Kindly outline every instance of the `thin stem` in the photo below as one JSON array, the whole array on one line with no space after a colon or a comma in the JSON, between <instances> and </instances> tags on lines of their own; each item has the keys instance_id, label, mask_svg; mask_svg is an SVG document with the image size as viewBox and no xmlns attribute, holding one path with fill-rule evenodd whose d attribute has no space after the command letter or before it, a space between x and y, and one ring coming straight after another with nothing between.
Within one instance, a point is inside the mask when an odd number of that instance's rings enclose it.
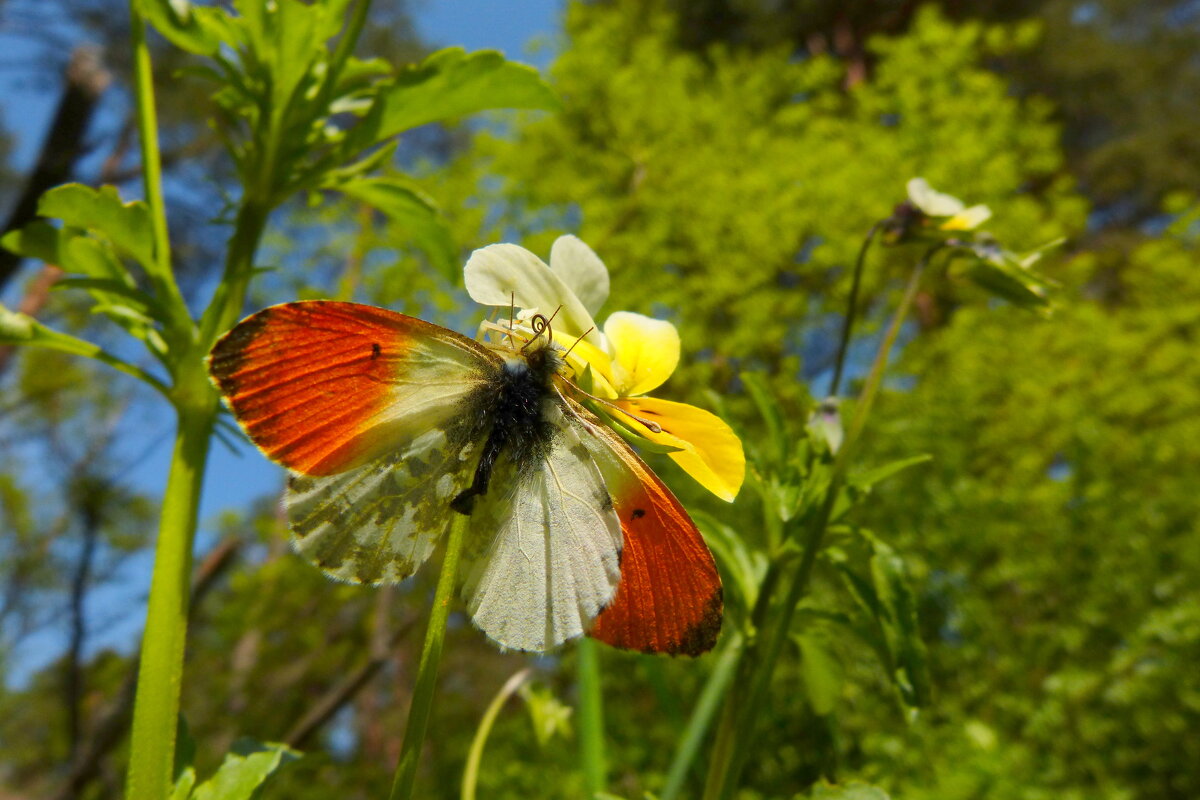
<instances>
[{"instance_id":1,"label":"thin stem","mask_svg":"<svg viewBox=\"0 0 1200 800\"><path fill-rule=\"evenodd\" d=\"M389 800L407 800L412 797L420 754L425 737L435 692L437 674L444 642L447 621L458 569L458 565L469 518L464 515L454 514L428 626L418 669L418 673L399 760Z\"/></svg>"},{"instance_id":2,"label":"thin stem","mask_svg":"<svg viewBox=\"0 0 1200 800\"><path fill-rule=\"evenodd\" d=\"M744 692L731 692L726 702L718 744L725 747L715 748L705 791L705 800L725 800L733 795L748 753L752 745L757 710L765 698L775 667L789 634L796 607L805 594L848 468L850 455L859 439L883 380L891 353L908 312L914 300L926 267L941 245L935 245L926 252L914 268L904 294L877 352L844 442L835 459L829 484L819 510L809 520L801 561L794 575L783 603L777 609L769 633L757 641L743 663L748 665L737 685L750 687ZM765 638L765 648L760 651L759 646ZM760 594L760 603L767 599Z\"/></svg>"},{"instance_id":3,"label":"thin stem","mask_svg":"<svg viewBox=\"0 0 1200 800\"><path fill-rule=\"evenodd\" d=\"M583 768L585 788L589 798L605 790L607 768L606 764L601 684L597 642L584 636L577 644L580 736L580 755Z\"/></svg>"},{"instance_id":4,"label":"thin stem","mask_svg":"<svg viewBox=\"0 0 1200 800\"><path fill-rule=\"evenodd\" d=\"M132 733L131 751L125 797L152 800L167 797L171 787L188 610L193 539L209 440L216 414L215 402L196 410L180 411L178 432L163 501L139 670Z\"/></svg>"},{"instance_id":5,"label":"thin stem","mask_svg":"<svg viewBox=\"0 0 1200 800\"><path fill-rule=\"evenodd\" d=\"M836 357L834 370L827 396L837 396L840 386L853 328L857 313L857 306L862 274L864 269L866 255L881 224L877 221L871 228L859 249L854 268L853 276Z\"/></svg>"},{"instance_id":6,"label":"thin stem","mask_svg":"<svg viewBox=\"0 0 1200 800\"><path fill-rule=\"evenodd\" d=\"M253 268L258 246L267 223L270 208L245 197L237 215L234 232L229 243L223 277L215 292L213 297L201 320L199 342L201 350L206 353L218 336L233 326L240 316L246 293L253 274Z\"/></svg>"},{"instance_id":7,"label":"thin stem","mask_svg":"<svg viewBox=\"0 0 1200 800\"><path fill-rule=\"evenodd\" d=\"M495 720L504 704L530 677L532 670L527 667L512 675L495 696L484 713L471 744L464 772L461 794L461 800L475 800L478 772L485 744Z\"/></svg>"},{"instance_id":8,"label":"thin stem","mask_svg":"<svg viewBox=\"0 0 1200 800\"><path fill-rule=\"evenodd\" d=\"M152 66L145 33L145 24L137 8L137 0L130 0L131 32L137 119L143 175L143 191L150 210L154 243L154 260L148 267L148 273L158 295L168 305L179 327L190 326L191 319L172 272L167 219L162 184L161 159L157 128Z\"/></svg>"},{"instance_id":9,"label":"thin stem","mask_svg":"<svg viewBox=\"0 0 1200 800\"><path fill-rule=\"evenodd\" d=\"M738 631L728 642L717 659L680 738L659 800L673 800L681 791L688 772L694 762L706 734L735 673L744 649L744 636Z\"/></svg>"}]
</instances>

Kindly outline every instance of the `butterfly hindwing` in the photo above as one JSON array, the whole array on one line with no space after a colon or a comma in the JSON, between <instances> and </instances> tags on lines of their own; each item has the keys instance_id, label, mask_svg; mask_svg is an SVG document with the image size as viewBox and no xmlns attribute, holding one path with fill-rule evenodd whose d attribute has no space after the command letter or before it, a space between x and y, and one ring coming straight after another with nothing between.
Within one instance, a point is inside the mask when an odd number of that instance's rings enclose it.
<instances>
[{"instance_id":1,"label":"butterfly hindwing","mask_svg":"<svg viewBox=\"0 0 1200 800\"><path fill-rule=\"evenodd\" d=\"M356 583L395 583L408 577L429 556L438 538L447 531L454 515L449 508L451 499L470 484L478 452L478 442L459 436L459 429L452 425L442 429L432 429L414 439L405 449L395 451L348 471L328 476L291 475L285 500L296 549L332 577Z\"/></svg>"},{"instance_id":2,"label":"butterfly hindwing","mask_svg":"<svg viewBox=\"0 0 1200 800\"><path fill-rule=\"evenodd\" d=\"M581 438L589 434L574 420L564 415L557 404L546 404L547 420L553 429L548 452L527 465L508 460L499 465L491 488L472 513L469 544L464 556L464 595L472 619L490 639L509 649L544 652L582 634L613 597L620 577L621 528L602 476Z\"/></svg>"},{"instance_id":3,"label":"butterfly hindwing","mask_svg":"<svg viewBox=\"0 0 1200 800\"><path fill-rule=\"evenodd\" d=\"M711 650L719 635L723 610L721 580L712 556L700 533L677 499L622 438L573 401L570 408L590 434L583 439L609 489L623 534L620 583L614 601L599 615L589 635L613 646L646 652L695 655Z\"/></svg>"},{"instance_id":4,"label":"butterfly hindwing","mask_svg":"<svg viewBox=\"0 0 1200 800\"><path fill-rule=\"evenodd\" d=\"M499 367L500 359L478 343L449 330L415 318L371 306L333 301L306 301L268 307L242 321L215 345L209 364L211 374L246 433L272 459L301 474L329 475L355 468L404 447L425 431L442 427L447 420L470 412L463 405Z\"/></svg>"}]
</instances>

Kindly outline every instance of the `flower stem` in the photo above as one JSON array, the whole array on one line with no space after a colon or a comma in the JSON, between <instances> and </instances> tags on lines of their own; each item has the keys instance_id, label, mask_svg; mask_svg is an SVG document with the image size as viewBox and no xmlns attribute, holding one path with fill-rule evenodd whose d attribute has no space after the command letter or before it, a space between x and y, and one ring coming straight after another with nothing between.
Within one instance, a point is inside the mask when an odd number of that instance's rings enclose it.
<instances>
[{"instance_id":1,"label":"flower stem","mask_svg":"<svg viewBox=\"0 0 1200 800\"><path fill-rule=\"evenodd\" d=\"M166 797L171 789L188 610L193 538L210 435L216 415L215 401L205 408L179 411L178 430L163 503L138 676L126 797L156 800Z\"/></svg>"},{"instance_id":2,"label":"flower stem","mask_svg":"<svg viewBox=\"0 0 1200 800\"><path fill-rule=\"evenodd\" d=\"M469 518L464 515L454 514L428 626L418 669L418 673L401 751L389 800L408 800L412 795L421 751L434 698L437 674L443 647L450 604L455 586L461 552Z\"/></svg>"},{"instance_id":3,"label":"flower stem","mask_svg":"<svg viewBox=\"0 0 1200 800\"><path fill-rule=\"evenodd\" d=\"M475 800L478 772L485 744L495 720L506 701L519 690L532 674L531 668L526 667L510 677L495 696L484 713L471 744L464 772L461 793L461 800Z\"/></svg>"},{"instance_id":4,"label":"flower stem","mask_svg":"<svg viewBox=\"0 0 1200 800\"><path fill-rule=\"evenodd\" d=\"M827 396L836 397L839 391L850 341L857 313L857 306L862 274L864 269L866 255L881 224L877 222L872 226L859 249L855 265L838 347L833 374Z\"/></svg>"},{"instance_id":5,"label":"flower stem","mask_svg":"<svg viewBox=\"0 0 1200 800\"><path fill-rule=\"evenodd\" d=\"M600 668L596 641L584 636L577 643L580 736L580 752L587 798L605 790L607 768L606 764Z\"/></svg>"},{"instance_id":6,"label":"flower stem","mask_svg":"<svg viewBox=\"0 0 1200 800\"><path fill-rule=\"evenodd\" d=\"M914 300L926 267L941 245L936 245L927 251L914 268L905 291L877 352L843 444L835 458L829 484L819 509L809 520L800 563L794 573L783 602L775 607L771 620L759 628L759 636L748 651L732 691L727 696L705 790L704 800L725 800L732 797L753 742L756 713L765 699L775 667L790 632L795 610L805 594L848 468L850 455L857 444L883 380L891 353L908 312ZM755 610L766 608L771 602L765 585Z\"/></svg>"}]
</instances>

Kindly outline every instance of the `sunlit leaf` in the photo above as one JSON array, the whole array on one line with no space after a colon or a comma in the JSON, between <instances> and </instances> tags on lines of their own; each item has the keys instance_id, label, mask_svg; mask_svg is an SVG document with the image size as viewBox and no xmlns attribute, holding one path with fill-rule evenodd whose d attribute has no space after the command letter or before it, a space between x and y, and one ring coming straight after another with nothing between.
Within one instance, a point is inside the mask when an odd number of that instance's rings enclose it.
<instances>
[{"instance_id":1,"label":"sunlit leaf","mask_svg":"<svg viewBox=\"0 0 1200 800\"><path fill-rule=\"evenodd\" d=\"M394 84L383 90L369 127L357 134L356 145L361 148L409 129L435 121L450 120L481 111L506 108L556 110L560 105L556 95L533 67L506 60L500 52L488 50L469 53L456 47L437 51L419 65L414 65L398 75Z\"/></svg>"},{"instance_id":2,"label":"sunlit leaf","mask_svg":"<svg viewBox=\"0 0 1200 800\"><path fill-rule=\"evenodd\" d=\"M187 0L136 0L138 10L147 21L174 45L188 52L203 55L213 55L222 43L235 41L235 21L222 9L210 6L195 5Z\"/></svg>"},{"instance_id":3,"label":"sunlit leaf","mask_svg":"<svg viewBox=\"0 0 1200 800\"><path fill-rule=\"evenodd\" d=\"M144 265L152 264L153 258L153 231L149 209L143 201L122 202L115 187L107 186L96 189L80 184L67 184L47 191L39 201L38 212L41 216L62 220L65 224L93 231L105 237L122 252Z\"/></svg>"},{"instance_id":4,"label":"sunlit leaf","mask_svg":"<svg viewBox=\"0 0 1200 800\"><path fill-rule=\"evenodd\" d=\"M280 766L299 757L299 753L281 744L252 742L248 740L242 740L237 743L213 776L196 788L192 795L192 800L249 800L261 784Z\"/></svg>"},{"instance_id":5,"label":"sunlit leaf","mask_svg":"<svg viewBox=\"0 0 1200 800\"><path fill-rule=\"evenodd\" d=\"M448 274L456 265L456 251L448 228L432 199L412 186L402 184L397 179L377 178L363 178L340 183L335 188L347 196L361 201L381 211L396 225L403 234L422 249L436 268Z\"/></svg>"}]
</instances>

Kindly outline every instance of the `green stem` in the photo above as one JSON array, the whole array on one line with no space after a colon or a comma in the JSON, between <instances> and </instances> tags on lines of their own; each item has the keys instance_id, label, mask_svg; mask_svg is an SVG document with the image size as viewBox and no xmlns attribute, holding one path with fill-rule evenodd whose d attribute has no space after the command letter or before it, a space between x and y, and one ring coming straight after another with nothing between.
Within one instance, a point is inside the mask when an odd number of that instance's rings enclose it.
<instances>
[{"instance_id":1,"label":"green stem","mask_svg":"<svg viewBox=\"0 0 1200 800\"><path fill-rule=\"evenodd\" d=\"M215 400L207 406L179 412L178 431L163 502L139 671L133 721L131 751L125 797L153 800L166 797L171 789L188 610L193 539L210 434L217 414Z\"/></svg>"},{"instance_id":2,"label":"green stem","mask_svg":"<svg viewBox=\"0 0 1200 800\"><path fill-rule=\"evenodd\" d=\"M877 222L871 228L860 247L855 264L852 281L835 361L835 368L827 395L834 398L839 392L845 362L857 312L857 303L866 254L881 224Z\"/></svg>"},{"instance_id":3,"label":"green stem","mask_svg":"<svg viewBox=\"0 0 1200 800\"><path fill-rule=\"evenodd\" d=\"M228 247L224 274L200 323L200 347L206 354L218 336L228 330L240 317L249 283L254 273L253 269L256 252L267 223L270 207L246 197L237 214L234 231Z\"/></svg>"},{"instance_id":4,"label":"green stem","mask_svg":"<svg viewBox=\"0 0 1200 800\"><path fill-rule=\"evenodd\" d=\"M754 724L758 710L765 699L774 670L790 631L795 610L806 592L839 494L844 483L850 456L861 435L872 406L881 386L891 353L930 259L941 247L937 245L928 250L914 268L904 294L877 352L846 437L835 459L829 484L819 510L809 520L801 561L793 577L783 603L777 608L769 633L759 638L747 654L735 688L748 687L745 691L733 691L727 697L722 719L722 727L714 751L704 795L705 800L725 800L733 795L747 756L753 744ZM759 605L770 600L760 593Z\"/></svg>"},{"instance_id":5,"label":"green stem","mask_svg":"<svg viewBox=\"0 0 1200 800\"><path fill-rule=\"evenodd\" d=\"M478 772L485 744L495 720L504 704L530 677L532 670L527 667L512 675L495 696L484 713L471 744L464 772L461 794L461 800L475 800Z\"/></svg>"},{"instance_id":6,"label":"green stem","mask_svg":"<svg viewBox=\"0 0 1200 800\"><path fill-rule=\"evenodd\" d=\"M585 789L589 798L605 790L607 768L606 764L602 698L598 646L594 640L584 636L577 643L580 737L580 752L584 775Z\"/></svg>"},{"instance_id":7,"label":"green stem","mask_svg":"<svg viewBox=\"0 0 1200 800\"><path fill-rule=\"evenodd\" d=\"M673 800L682 789L687 773L694 761L706 734L735 673L744 649L744 636L739 632L733 635L718 657L698 699L681 737L667 775L665 786L659 800Z\"/></svg>"},{"instance_id":8,"label":"green stem","mask_svg":"<svg viewBox=\"0 0 1200 800\"><path fill-rule=\"evenodd\" d=\"M444 642L449 609L456 581L458 566L469 517L462 515L454 514L428 626L418 669L418 673L401 751L389 800L407 800L412 797L420 755L425 737L435 692L437 674Z\"/></svg>"},{"instance_id":9,"label":"green stem","mask_svg":"<svg viewBox=\"0 0 1200 800\"><path fill-rule=\"evenodd\" d=\"M130 0L131 37L137 118L143 174L143 189L150 211L154 244L154 261L147 266L149 279L155 284L156 293L168 306L177 325L177 332L190 328L191 318L172 273L167 219L162 185L161 162L157 127L152 65L146 40L145 23L138 11L136 0Z\"/></svg>"}]
</instances>

